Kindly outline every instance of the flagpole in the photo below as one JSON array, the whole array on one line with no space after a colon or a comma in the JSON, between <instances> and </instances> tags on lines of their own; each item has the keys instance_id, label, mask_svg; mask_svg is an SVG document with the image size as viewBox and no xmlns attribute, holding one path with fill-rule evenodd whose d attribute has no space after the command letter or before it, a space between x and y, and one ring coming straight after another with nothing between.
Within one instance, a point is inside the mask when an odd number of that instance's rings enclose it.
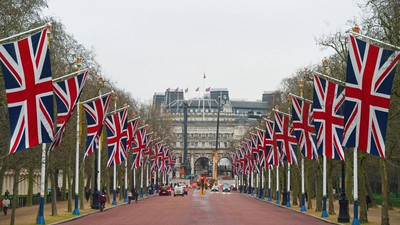
<instances>
[{"instance_id":1,"label":"flagpole","mask_svg":"<svg viewBox=\"0 0 400 225\"><path fill-rule=\"evenodd\" d=\"M128 159L126 158L124 163L125 169L124 184L124 201L125 203L128 202L128 189L127 191L128 182L127 175L128 177L127 165L127 161ZM128 150L127 151L128 153Z\"/></svg>"},{"instance_id":2,"label":"flagpole","mask_svg":"<svg viewBox=\"0 0 400 225\"><path fill-rule=\"evenodd\" d=\"M259 173L257 173L256 176L256 197L260 198L259 193Z\"/></svg>"},{"instance_id":3,"label":"flagpole","mask_svg":"<svg viewBox=\"0 0 400 225\"><path fill-rule=\"evenodd\" d=\"M269 201L273 200L271 198L271 169L268 165L268 201Z\"/></svg>"},{"instance_id":4,"label":"flagpole","mask_svg":"<svg viewBox=\"0 0 400 225\"><path fill-rule=\"evenodd\" d=\"M305 202L305 179L304 175L305 177L304 168L304 156L302 156L301 161L301 189L302 193L301 202L301 211L306 211Z\"/></svg>"},{"instance_id":5,"label":"flagpole","mask_svg":"<svg viewBox=\"0 0 400 225\"><path fill-rule=\"evenodd\" d=\"M37 219L36 224L45 224L44 213L45 187L45 175L46 157L46 144L43 143L42 146L41 166L41 176L40 195L40 202L38 215Z\"/></svg>"},{"instance_id":6,"label":"flagpole","mask_svg":"<svg viewBox=\"0 0 400 225\"><path fill-rule=\"evenodd\" d=\"M326 171L327 173L326 166L326 161L327 159L325 153L323 156L323 207L321 216L322 218L326 218L329 217L329 216L326 210L327 190L327 176ZM325 77L327 73L328 61L325 56L325 58L322 61L323 71L323 75L325 75Z\"/></svg>"},{"instance_id":7,"label":"flagpole","mask_svg":"<svg viewBox=\"0 0 400 225\"><path fill-rule=\"evenodd\" d=\"M286 207L291 207L290 198L290 163L288 163L288 167L287 176L288 176L287 183L287 196Z\"/></svg>"},{"instance_id":8,"label":"flagpole","mask_svg":"<svg viewBox=\"0 0 400 225\"><path fill-rule=\"evenodd\" d=\"M146 165L146 197L150 196L149 195L148 189L149 179L149 165ZM151 153L150 154L151 156Z\"/></svg>"},{"instance_id":9,"label":"flagpole","mask_svg":"<svg viewBox=\"0 0 400 225\"><path fill-rule=\"evenodd\" d=\"M240 182L242 187L240 192L242 193L244 185L243 184L243 174L244 176L243 171L241 177L241 182Z\"/></svg>"},{"instance_id":10,"label":"flagpole","mask_svg":"<svg viewBox=\"0 0 400 225\"><path fill-rule=\"evenodd\" d=\"M264 199L264 169L262 169L261 174L261 182L260 197L262 199Z\"/></svg>"},{"instance_id":11,"label":"flagpole","mask_svg":"<svg viewBox=\"0 0 400 225\"><path fill-rule=\"evenodd\" d=\"M205 114L204 116L205 112L205 104L204 106L205 102L205 79L206 77L204 72L203 77L203 112L202 110L203 121L205 118Z\"/></svg>"},{"instance_id":12,"label":"flagpole","mask_svg":"<svg viewBox=\"0 0 400 225\"><path fill-rule=\"evenodd\" d=\"M143 166L141 166L141 182L140 189L141 187L140 194L140 198L143 199Z\"/></svg>"},{"instance_id":13,"label":"flagpole","mask_svg":"<svg viewBox=\"0 0 400 225\"><path fill-rule=\"evenodd\" d=\"M357 152L357 148L353 148L353 186L354 204L354 212L352 225L359 225L360 223L358 217L358 171Z\"/></svg>"},{"instance_id":14,"label":"flagpole","mask_svg":"<svg viewBox=\"0 0 400 225\"><path fill-rule=\"evenodd\" d=\"M116 196L116 167L117 165L115 161L115 157L113 160L113 200L112 205L117 205ZM114 110L116 113L117 109L117 97L116 93L113 94L114 106Z\"/></svg>"},{"instance_id":15,"label":"flagpole","mask_svg":"<svg viewBox=\"0 0 400 225\"><path fill-rule=\"evenodd\" d=\"M52 81L53 83L56 82L63 80L65 80L65 79L75 75L79 75L80 72L83 73L89 70L87 69L82 69L81 71L80 67L78 70L72 73L65 75L62 76L54 79ZM82 59L81 57L77 57L80 58L81 61ZM79 67L81 66L80 64ZM78 59L77 60L78 62Z\"/></svg>"},{"instance_id":16,"label":"flagpole","mask_svg":"<svg viewBox=\"0 0 400 225\"><path fill-rule=\"evenodd\" d=\"M279 197L279 168L280 167L276 166L276 204L280 205L278 204L280 204Z\"/></svg>"},{"instance_id":17,"label":"flagpole","mask_svg":"<svg viewBox=\"0 0 400 225\"><path fill-rule=\"evenodd\" d=\"M76 138L76 153L75 174L75 208L73 211L73 215L80 215L79 208L78 210L79 192L79 151L81 139L81 129L82 131L81 122L81 102L79 99L77 106L77 117ZM82 64L82 57L77 57L76 62L77 66L77 70L74 74L73 72L72 75L80 72L80 68ZM71 75L65 75L67 76L60 77L60 79L61 79Z\"/></svg>"},{"instance_id":18,"label":"flagpole","mask_svg":"<svg viewBox=\"0 0 400 225\"><path fill-rule=\"evenodd\" d=\"M14 38L20 36L33 32L37 30L39 30L47 27L51 27L51 23L50 22L45 25L39 26L41 27L34 28L30 30L19 33L2 39L0 39L0 43Z\"/></svg>"}]
</instances>

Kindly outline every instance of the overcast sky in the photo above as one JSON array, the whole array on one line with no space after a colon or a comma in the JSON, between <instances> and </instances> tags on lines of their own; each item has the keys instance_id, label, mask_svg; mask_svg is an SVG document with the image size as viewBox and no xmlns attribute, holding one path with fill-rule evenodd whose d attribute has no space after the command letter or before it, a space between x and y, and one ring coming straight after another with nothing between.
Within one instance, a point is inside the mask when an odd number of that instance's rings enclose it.
<instances>
[{"instance_id":1,"label":"overcast sky","mask_svg":"<svg viewBox=\"0 0 400 225\"><path fill-rule=\"evenodd\" d=\"M313 64L320 63L323 57L332 54L330 50L323 50L315 44L315 37L349 29L348 20L361 17L361 12L357 6L360 0L226 0L79 0L49 0L49 8L44 14L59 18L66 28L77 40L88 48L94 48L105 75L117 82L117 86L131 92L134 98L140 101L149 101L155 92L163 92L169 87L174 90L178 87L182 89L189 88L189 97L197 97L196 88L203 90L203 73L206 73L205 88L227 88L234 99L260 100L263 92L277 90L282 79L295 73L297 69Z\"/></svg>"}]
</instances>

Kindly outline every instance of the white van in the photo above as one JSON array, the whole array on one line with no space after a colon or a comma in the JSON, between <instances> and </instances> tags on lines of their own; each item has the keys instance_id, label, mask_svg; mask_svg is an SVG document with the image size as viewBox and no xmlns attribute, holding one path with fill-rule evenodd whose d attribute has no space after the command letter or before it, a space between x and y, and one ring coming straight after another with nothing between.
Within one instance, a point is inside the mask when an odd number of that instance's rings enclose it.
<instances>
[{"instance_id":1,"label":"white van","mask_svg":"<svg viewBox=\"0 0 400 225\"><path fill-rule=\"evenodd\" d=\"M184 196L184 191L183 186L177 185L176 187L175 185L174 192L174 198L177 194L178 195Z\"/></svg>"}]
</instances>

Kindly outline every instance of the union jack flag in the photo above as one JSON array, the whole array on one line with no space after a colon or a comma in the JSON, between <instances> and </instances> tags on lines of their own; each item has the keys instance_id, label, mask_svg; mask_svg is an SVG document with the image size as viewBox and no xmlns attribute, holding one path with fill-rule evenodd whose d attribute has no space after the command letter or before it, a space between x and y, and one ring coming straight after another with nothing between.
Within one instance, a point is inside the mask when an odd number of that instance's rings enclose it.
<instances>
[{"instance_id":1,"label":"union jack flag","mask_svg":"<svg viewBox=\"0 0 400 225\"><path fill-rule=\"evenodd\" d=\"M128 136L126 143L126 151L128 154L132 147L132 143L134 139L134 135L137 127L138 121L137 117L136 119L135 119L128 121L127 128L127 138Z\"/></svg>"},{"instance_id":2,"label":"union jack flag","mask_svg":"<svg viewBox=\"0 0 400 225\"><path fill-rule=\"evenodd\" d=\"M47 28L43 31L13 43L8 43L0 46L0 58L2 70L4 75L5 87L10 120L10 127L11 133L9 154L32 147L41 143L48 143L54 141L53 118L53 89L49 50L48 51Z\"/></svg>"},{"instance_id":3,"label":"union jack flag","mask_svg":"<svg viewBox=\"0 0 400 225\"><path fill-rule=\"evenodd\" d=\"M288 163L293 164L297 164L297 157L296 159L297 151L297 144L295 136L292 135L292 129L289 125L289 121L290 119L289 115L286 115L277 111L274 111L275 117L275 134L279 149L283 153L282 155L282 159L286 159Z\"/></svg>"},{"instance_id":4,"label":"union jack flag","mask_svg":"<svg viewBox=\"0 0 400 225\"><path fill-rule=\"evenodd\" d=\"M162 154L163 150L163 145L161 143L157 143L153 145L154 147L154 155L151 156L151 169L152 171L156 171L159 168L160 156Z\"/></svg>"},{"instance_id":5,"label":"union jack flag","mask_svg":"<svg viewBox=\"0 0 400 225\"><path fill-rule=\"evenodd\" d=\"M260 168L266 168L267 163L266 158L268 154L267 152L267 148L265 142L266 137L265 136L265 131L258 129L257 130L257 140L258 138L257 146L259 153L259 164Z\"/></svg>"},{"instance_id":6,"label":"union jack flag","mask_svg":"<svg viewBox=\"0 0 400 225\"><path fill-rule=\"evenodd\" d=\"M152 151L152 146L150 146L150 145L152 138L152 133L148 134L146 134L145 139L145 143L146 147L144 151L144 154L147 158L148 163L150 160L151 155Z\"/></svg>"},{"instance_id":7,"label":"union jack flag","mask_svg":"<svg viewBox=\"0 0 400 225\"><path fill-rule=\"evenodd\" d=\"M88 72L86 71L76 76L64 81L53 83L53 89L56 94L57 110L57 130L54 141L51 144L49 149L50 151L59 146L61 142L67 123L79 99L85 83L87 76Z\"/></svg>"},{"instance_id":8,"label":"union jack flag","mask_svg":"<svg viewBox=\"0 0 400 225\"><path fill-rule=\"evenodd\" d=\"M391 91L397 63L400 57L399 52L385 49L379 47L365 42L350 35L349 40L347 70L345 91L344 132L343 145L349 147L354 147L374 155L385 158L385 142L387 122Z\"/></svg>"},{"instance_id":9,"label":"union jack flag","mask_svg":"<svg viewBox=\"0 0 400 225\"><path fill-rule=\"evenodd\" d=\"M107 131L108 153L109 157L107 167L114 166L120 163L126 159L127 155L126 149L127 131L127 119L128 109L126 108L121 111L113 114L107 117L105 122L107 127Z\"/></svg>"},{"instance_id":10,"label":"union jack flag","mask_svg":"<svg viewBox=\"0 0 400 225\"><path fill-rule=\"evenodd\" d=\"M100 136L108 107L110 102L111 96L107 95L88 103L83 103L83 107L86 113L87 122L88 126L87 131L87 141L86 150L84 155L84 159L85 158L93 153L99 146L99 142Z\"/></svg>"},{"instance_id":11,"label":"union jack flag","mask_svg":"<svg viewBox=\"0 0 400 225\"><path fill-rule=\"evenodd\" d=\"M238 161L238 165L237 167L238 169L237 168L238 173L242 173L244 172L245 160L244 155L241 148L238 148L236 152Z\"/></svg>"},{"instance_id":12,"label":"union jack flag","mask_svg":"<svg viewBox=\"0 0 400 225\"><path fill-rule=\"evenodd\" d=\"M343 131L343 125L344 123L343 116L344 88L332 82L326 80L314 74L314 91L313 112L314 120L313 124L315 125L317 136L317 149L318 153L332 159L344 160L344 153L342 145Z\"/></svg>"},{"instance_id":13,"label":"union jack flag","mask_svg":"<svg viewBox=\"0 0 400 225\"><path fill-rule=\"evenodd\" d=\"M280 153L278 149L277 143L275 135L274 122L269 120L267 120L266 124L265 137L265 141L264 141L266 148L267 153L266 160L269 165L279 166L282 165L280 159Z\"/></svg>"},{"instance_id":14,"label":"union jack flag","mask_svg":"<svg viewBox=\"0 0 400 225\"><path fill-rule=\"evenodd\" d=\"M132 146L133 162L132 169L138 169L141 165L142 167L143 153L146 147L145 139L146 135L146 127L142 127L136 130L134 138L132 142Z\"/></svg>"},{"instance_id":15,"label":"union jack flag","mask_svg":"<svg viewBox=\"0 0 400 225\"><path fill-rule=\"evenodd\" d=\"M258 138L257 134L251 134L251 138L253 138L250 140L251 148L251 152L254 159L253 161L254 169L258 174L259 172L260 152L260 148L259 144L260 140Z\"/></svg>"},{"instance_id":16,"label":"union jack flag","mask_svg":"<svg viewBox=\"0 0 400 225\"><path fill-rule=\"evenodd\" d=\"M318 160L318 157L316 145L316 139L315 128L312 123L313 119L313 112L310 103L306 101L296 97L292 95L292 115L293 123L292 123L295 135L300 148L303 155L304 156L310 159L314 159Z\"/></svg>"},{"instance_id":17,"label":"union jack flag","mask_svg":"<svg viewBox=\"0 0 400 225\"><path fill-rule=\"evenodd\" d=\"M160 161L160 165L159 172L165 172L167 171L167 167L169 160L169 149L168 149L164 147L163 152L161 155Z\"/></svg>"}]
</instances>

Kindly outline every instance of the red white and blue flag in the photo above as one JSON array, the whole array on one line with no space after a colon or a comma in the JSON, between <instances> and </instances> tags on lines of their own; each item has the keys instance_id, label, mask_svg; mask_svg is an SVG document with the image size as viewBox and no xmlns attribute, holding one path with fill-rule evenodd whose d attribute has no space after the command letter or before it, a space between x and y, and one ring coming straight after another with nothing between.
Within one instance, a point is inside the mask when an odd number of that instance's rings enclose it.
<instances>
[{"instance_id":1,"label":"red white and blue flag","mask_svg":"<svg viewBox=\"0 0 400 225\"><path fill-rule=\"evenodd\" d=\"M56 95L57 109L57 129L54 141L51 143L49 150L52 150L60 145L67 123L78 102L84 86L87 77L88 71L81 73L76 76L64 81L53 83L53 89Z\"/></svg>"},{"instance_id":2,"label":"red white and blue flag","mask_svg":"<svg viewBox=\"0 0 400 225\"><path fill-rule=\"evenodd\" d=\"M151 143L152 139L152 133L148 133L150 134L146 134L145 139L145 141L144 141L146 145L146 147L144 151L144 155L148 158L146 158L146 162L150 162L151 159L152 149Z\"/></svg>"},{"instance_id":3,"label":"red white and blue flag","mask_svg":"<svg viewBox=\"0 0 400 225\"><path fill-rule=\"evenodd\" d=\"M92 102L84 103L83 107L86 113L87 122L88 126L87 131L87 141L86 150L84 155L84 159L85 158L93 153L99 146L99 142L101 131L102 131L103 123L106 117L106 113L110 102L111 96L107 94L106 96L100 97Z\"/></svg>"},{"instance_id":4,"label":"red white and blue flag","mask_svg":"<svg viewBox=\"0 0 400 225\"><path fill-rule=\"evenodd\" d=\"M132 167L133 169L137 169L142 166L143 154L146 147L147 147L145 142L146 136L146 130L147 130L146 126L145 126L136 130L134 138L132 142L132 149L133 163Z\"/></svg>"},{"instance_id":5,"label":"red white and blue flag","mask_svg":"<svg viewBox=\"0 0 400 225\"><path fill-rule=\"evenodd\" d=\"M48 48L47 33L47 28L42 31L16 42L0 45L0 59L5 83L7 102L9 111L11 136L10 143L9 154L32 147L41 143L48 143L54 141L53 118L54 113L53 98L53 91L52 76L50 62L50 56Z\"/></svg>"},{"instance_id":6,"label":"red white and blue flag","mask_svg":"<svg viewBox=\"0 0 400 225\"><path fill-rule=\"evenodd\" d=\"M161 143L157 143L155 144L154 145L154 155L151 156L151 169L152 171L156 171L160 166L160 162L161 154L163 154L163 145Z\"/></svg>"},{"instance_id":7,"label":"red white and blue flag","mask_svg":"<svg viewBox=\"0 0 400 225\"><path fill-rule=\"evenodd\" d=\"M326 80L314 74L313 115L314 119L313 124L315 125L317 136L317 152L320 154L332 159L343 160L345 156L342 145L343 131L343 126L344 122L343 117L344 88L332 82Z\"/></svg>"},{"instance_id":8,"label":"red white and blue flag","mask_svg":"<svg viewBox=\"0 0 400 225\"><path fill-rule=\"evenodd\" d=\"M138 120L137 118L129 121L128 120L127 129L127 138L128 136L126 143L126 151L128 154L132 147L132 143L134 139L134 135L138 124Z\"/></svg>"},{"instance_id":9,"label":"red white and blue flag","mask_svg":"<svg viewBox=\"0 0 400 225\"><path fill-rule=\"evenodd\" d=\"M290 116L277 111L274 111L275 117L275 133L276 139L278 143L278 147L282 153L282 154L281 158L291 164L297 164L297 142L296 138L292 133L293 130L290 126L289 128Z\"/></svg>"},{"instance_id":10,"label":"red white and blue flag","mask_svg":"<svg viewBox=\"0 0 400 225\"><path fill-rule=\"evenodd\" d=\"M292 95L292 120L293 120L292 124L296 138L303 156L308 157L306 158L318 160L318 157L316 145L316 139L315 128L313 124L313 113L312 108L310 103L304 100L299 98Z\"/></svg>"},{"instance_id":11,"label":"red white and blue flag","mask_svg":"<svg viewBox=\"0 0 400 225\"><path fill-rule=\"evenodd\" d=\"M257 138L258 140L257 147L259 151L259 164L260 168L267 168L267 166L268 162L267 162L266 158L268 154L267 149L265 142L266 138L265 135L265 131L263 130L257 129Z\"/></svg>"},{"instance_id":12,"label":"red white and blue flag","mask_svg":"<svg viewBox=\"0 0 400 225\"><path fill-rule=\"evenodd\" d=\"M280 153L278 149L277 143L275 135L274 122L269 120L267 120L266 125L265 135L265 139L264 143L266 147L267 154L266 158L267 162L269 165L278 166L282 165L281 161L280 160Z\"/></svg>"},{"instance_id":13,"label":"red white and blue flag","mask_svg":"<svg viewBox=\"0 0 400 225\"><path fill-rule=\"evenodd\" d=\"M162 155L161 153L160 164L159 172L166 172L168 168L167 167L167 166L169 162L169 149L165 147L163 149Z\"/></svg>"},{"instance_id":14,"label":"red white and blue flag","mask_svg":"<svg viewBox=\"0 0 400 225\"><path fill-rule=\"evenodd\" d=\"M392 86L397 62L400 56L398 51L388 50L365 42L350 35L349 40L347 69L345 90L344 129L343 145L347 147L354 147L371 154L385 158L385 143L388 113Z\"/></svg>"},{"instance_id":15,"label":"red white and blue flag","mask_svg":"<svg viewBox=\"0 0 400 225\"><path fill-rule=\"evenodd\" d=\"M108 157L107 167L114 166L120 163L126 159L127 155L126 149L127 133L127 119L128 109L126 108L107 117L105 123L106 123L107 131L108 153L109 159Z\"/></svg>"}]
</instances>

